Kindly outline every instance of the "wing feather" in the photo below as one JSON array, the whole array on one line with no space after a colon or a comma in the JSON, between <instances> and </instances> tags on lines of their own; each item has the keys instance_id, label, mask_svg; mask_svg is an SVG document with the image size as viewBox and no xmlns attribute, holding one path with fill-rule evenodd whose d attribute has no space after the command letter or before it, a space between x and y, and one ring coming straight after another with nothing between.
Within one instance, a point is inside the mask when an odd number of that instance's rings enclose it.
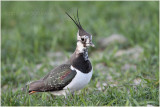
<instances>
[{"instance_id":1,"label":"wing feather","mask_svg":"<svg viewBox=\"0 0 160 107\"><path fill-rule=\"evenodd\" d=\"M43 84L43 87L42 88L38 86L39 83L34 82L34 85L31 86L35 86L37 87L32 87L30 88L35 90L29 90L32 91L37 91L41 92L46 91L44 92L51 91L55 91L62 90L65 86L69 84L75 76L76 75L76 71L70 69L70 66L72 66L68 64L65 64L61 65L57 67L48 74L43 78L39 81L41 81L41 84Z\"/></svg>"}]
</instances>

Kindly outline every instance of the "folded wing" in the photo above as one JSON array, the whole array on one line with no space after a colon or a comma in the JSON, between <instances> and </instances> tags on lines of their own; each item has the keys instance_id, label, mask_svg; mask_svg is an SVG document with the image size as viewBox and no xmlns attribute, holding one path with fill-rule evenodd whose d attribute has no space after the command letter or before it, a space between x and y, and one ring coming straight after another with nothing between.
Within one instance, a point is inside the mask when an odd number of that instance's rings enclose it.
<instances>
[{"instance_id":1,"label":"folded wing","mask_svg":"<svg viewBox=\"0 0 160 107\"><path fill-rule=\"evenodd\" d=\"M70 69L70 66L72 66L68 64L64 64L62 65L61 65L57 67L48 74L43 78L40 80L33 82L29 84L29 93L40 92L56 91L61 90L72 81L72 80L75 76L76 75L76 71Z\"/></svg>"}]
</instances>

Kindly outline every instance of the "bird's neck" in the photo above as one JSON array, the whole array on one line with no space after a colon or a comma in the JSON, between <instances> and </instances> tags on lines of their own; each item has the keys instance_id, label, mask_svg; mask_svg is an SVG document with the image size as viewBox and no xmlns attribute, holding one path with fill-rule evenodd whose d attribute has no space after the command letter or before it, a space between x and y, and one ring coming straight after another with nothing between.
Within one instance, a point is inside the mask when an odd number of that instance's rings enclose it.
<instances>
[{"instance_id":1,"label":"bird's neck","mask_svg":"<svg viewBox=\"0 0 160 107\"><path fill-rule=\"evenodd\" d=\"M83 48L81 47L80 49L79 44L76 48L75 52L73 53L70 59L69 59L67 63L72 65L74 67L80 71L84 73L87 73L91 71L92 67L90 62L88 58L88 48Z\"/></svg>"},{"instance_id":2,"label":"bird's neck","mask_svg":"<svg viewBox=\"0 0 160 107\"><path fill-rule=\"evenodd\" d=\"M78 43L77 42L77 46L74 53L72 54L70 58L67 62L68 63L72 64L79 61L84 62L88 61L88 48L83 46L84 45L82 45ZM80 64L80 63L79 62L79 64Z\"/></svg>"},{"instance_id":3,"label":"bird's neck","mask_svg":"<svg viewBox=\"0 0 160 107\"><path fill-rule=\"evenodd\" d=\"M84 46L81 42L77 42L77 46L75 52L76 56L79 56L79 54L83 54L83 57L85 61L88 60L88 49L89 48L85 47Z\"/></svg>"}]
</instances>

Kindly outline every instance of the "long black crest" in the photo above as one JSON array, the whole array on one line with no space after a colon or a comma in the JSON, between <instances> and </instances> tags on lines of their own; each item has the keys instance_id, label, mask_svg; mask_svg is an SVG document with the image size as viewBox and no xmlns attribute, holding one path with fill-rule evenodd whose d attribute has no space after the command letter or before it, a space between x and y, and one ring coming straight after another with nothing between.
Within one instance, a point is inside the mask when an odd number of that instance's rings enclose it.
<instances>
[{"instance_id":1,"label":"long black crest","mask_svg":"<svg viewBox=\"0 0 160 107\"><path fill-rule=\"evenodd\" d=\"M69 16L76 25L78 27L78 29L82 29L82 27L79 20L79 17L78 17L78 9L77 9L77 19L75 18L75 16L74 16L74 19L67 12L65 12ZM78 19L78 20L77 19Z\"/></svg>"}]
</instances>

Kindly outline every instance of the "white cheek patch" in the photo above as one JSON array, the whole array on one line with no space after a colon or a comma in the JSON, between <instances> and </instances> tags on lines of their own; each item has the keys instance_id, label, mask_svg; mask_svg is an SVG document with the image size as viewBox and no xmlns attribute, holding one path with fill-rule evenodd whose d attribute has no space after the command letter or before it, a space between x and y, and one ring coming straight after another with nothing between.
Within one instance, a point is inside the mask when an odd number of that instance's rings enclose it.
<instances>
[{"instance_id":1,"label":"white cheek patch","mask_svg":"<svg viewBox=\"0 0 160 107\"><path fill-rule=\"evenodd\" d=\"M86 41L86 43L89 43L90 42L89 37Z\"/></svg>"},{"instance_id":2,"label":"white cheek patch","mask_svg":"<svg viewBox=\"0 0 160 107\"><path fill-rule=\"evenodd\" d=\"M82 36L86 41L84 42L89 43L89 37L85 35L83 36Z\"/></svg>"},{"instance_id":3,"label":"white cheek patch","mask_svg":"<svg viewBox=\"0 0 160 107\"><path fill-rule=\"evenodd\" d=\"M86 46L91 46L89 45L92 40L92 35L90 36L86 36L88 35L80 36L79 34L79 30L77 33L77 41L79 41L77 44L78 48L79 51L83 51L84 47L82 43L80 41L83 41L80 39L84 38L85 40Z\"/></svg>"},{"instance_id":4,"label":"white cheek patch","mask_svg":"<svg viewBox=\"0 0 160 107\"><path fill-rule=\"evenodd\" d=\"M81 40L81 37L79 36L77 36L77 40Z\"/></svg>"},{"instance_id":5,"label":"white cheek patch","mask_svg":"<svg viewBox=\"0 0 160 107\"><path fill-rule=\"evenodd\" d=\"M84 52L85 47L83 45L79 40L77 43L77 49L80 53Z\"/></svg>"}]
</instances>

